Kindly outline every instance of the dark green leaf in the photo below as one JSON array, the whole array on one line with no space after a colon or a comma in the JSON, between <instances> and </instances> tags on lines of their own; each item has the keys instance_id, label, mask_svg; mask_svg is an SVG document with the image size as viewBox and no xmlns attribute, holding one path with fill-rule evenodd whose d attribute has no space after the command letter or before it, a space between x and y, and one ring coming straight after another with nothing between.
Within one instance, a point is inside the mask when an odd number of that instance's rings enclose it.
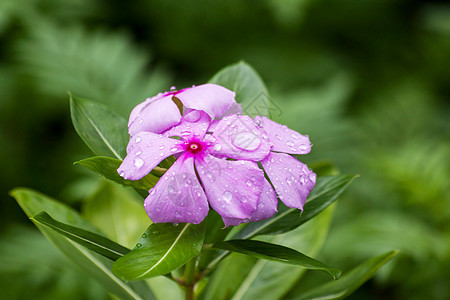
<instances>
[{"instance_id":1,"label":"dark green leaf","mask_svg":"<svg viewBox=\"0 0 450 300\"><path fill-rule=\"evenodd\" d=\"M245 239L262 234L277 234L286 232L294 229L308 221L322 211L336 200L346 189L357 176L343 175L319 177L315 187L309 196L304 208L303 213L300 214L299 210L282 205L278 212L272 218L257 222L251 223L245 227L232 238L237 239Z\"/></svg>"},{"instance_id":2,"label":"dark green leaf","mask_svg":"<svg viewBox=\"0 0 450 300\"><path fill-rule=\"evenodd\" d=\"M62 223L55 220L48 214L45 212L41 212L29 218L34 222L52 229L62 235L95 252L112 260L116 260L131 251L130 250L98 234L93 233L89 231Z\"/></svg>"},{"instance_id":3,"label":"dark green leaf","mask_svg":"<svg viewBox=\"0 0 450 300\"><path fill-rule=\"evenodd\" d=\"M249 255L257 258L280 262L305 267L303 268L311 269L322 270L330 274L335 279L339 277L341 273L339 269L328 266L293 249L282 246L255 240L229 240L231 241L218 242L213 244L212 248L225 250Z\"/></svg>"},{"instance_id":4,"label":"dark green leaf","mask_svg":"<svg viewBox=\"0 0 450 300\"><path fill-rule=\"evenodd\" d=\"M62 252L89 275L97 280L105 289L123 299L154 299L152 292L148 287L144 285L134 287L140 290L139 294L128 284L122 281L113 274L111 270L111 261L85 248L47 227L36 224L39 230ZM91 232L98 233L96 229L91 224L86 221L73 209L44 195L28 189L20 188L12 190L11 194L16 200L29 218L42 211L46 211L62 222Z\"/></svg>"},{"instance_id":5,"label":"dark green leaf","mask_svg":"<svg viewBox=\"0 0 450 300\"><path fill-rule=\"evenodd\" d=\"M365 282L375 275L378 269L380 268L398 253L398 251L392 251L370 259L356 267L336 281L329 282L323 285L297 295L289 295L291 299L342 299L349 295L353 292Z\"/></svg>"},{"instance_id":6,"label":"dark green leaf","mask_svg":"<svg viewBox=\"0 0 450 300\"><path fill-rule=\"evenodd\" d=\"M191 259L199 255L202 247L205 234L205 222L197 225L185 223L175 226L169 223L152 224L143 235L136 247L129 253L116 261L113 266L113 272L119 277L125 280L140 280L168 273L175 269L179 268Z\"/></svg>"},{"instance_id":7,"label":"dark green leaf","mask_svg":"<svg viewBox=\"0 0 450 300\"><path fill-rule=\"evenodd\" d=\"M212 77L209 82L223 86L235 92L237 102L242 103L243 113L252 117L259 115L268 116L270 108L269 95L266 86L260 77L254 69L244 62L240 62L224 68Z\"/></svg>"},{"instance_id":8,"label":"dark green leaf","mask_svg":"<svg viewBox=\"0 0 450 300\"><path fill-rule=\"evenodd\" d=\"M127 132L127 121L107 106L87 99L77 98L70 95L70 103L72 122L77 132L86 144L95 154L117 158L123 160L126 154L126 148L129 138Z\"/></svg>"},{"instance_id":9,"label":"dark green leaf","mask_svg":"<svg viewBox=\"0 0 450 300\"><path fill-rule=\"evenodd\" d=\"M98 156L85 159L74 163L87 168L101 175L110 180L123 185L132 187L148 191L158 182L159 178L151 174L146 175L146 176L139 180L126 180L118 174L117 170L122 162L121 160L113 158L102 156Z\"/></svg>"}]
</instances>

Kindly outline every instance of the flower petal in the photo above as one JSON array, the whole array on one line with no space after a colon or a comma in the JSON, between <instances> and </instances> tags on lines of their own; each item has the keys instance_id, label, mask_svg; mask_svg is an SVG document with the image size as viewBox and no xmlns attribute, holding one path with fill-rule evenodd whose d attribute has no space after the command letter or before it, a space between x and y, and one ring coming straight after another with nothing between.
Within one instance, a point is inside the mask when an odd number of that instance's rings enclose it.
<instances>
[{"instance_id":1,"label":"flower petal","mask_svg":"<svg viewBox=\"0 0 450 300\"><path fill-rule=\"evenodd\" d=\"M164 137L162 135L149 132L140 132L130 140L127 149L127 155L118 170L118 172L123 178L131 180L136 180L140 179L146 175L161 162L161 161L170 156L184 151L183 142L181 141Z\"/></svg>"},{"instance_id":2,"label":"flower petal","mask_svg":"<svg viewBox=\"0 0 450 300\"><path fill-rule=\"evenodd\" d=\"M287 126L279 124L265 117L256 116L255 119L259 126L269 137L270 141L272 145L272 151L282 152L286 153L295 154L308 154L311 150L311 144L308 136L301 135L301 134L291 129L287 128Z\"/></svg>"},{"instance_id":3,"label":"flower petal","mask_svg":"<svg viewBox=\"0 0 450 300\"><path fill-rule=\"evenodd\" d=\"M277 212L278 199L277 198L275 192L269 182L265 178L264 182L264 186L256 209L254 213L252 214L251 221L254 222L270 218Z\"/></svg>"},{"instance_id":4,"label":"flower petal","mask_svg":"<svg viewBox=\"0 0 450 300\"><path fill-rule=\"evenodd\" d=\"M249 218L243 219L236 218L232 218L222 217L222 219L225 225L225 227L232 226L237 226L243 223L247 223L251 220Z\"/></svg>"},{"instance_id":5,"label":"flower petal","mask_svg":"<svg viewBox=\"0 0 450 300\"><path fill-rule=\"evenodd\" d=\"M271 152L261 163L263 167L274 187L280 199L286 206L301 209L303 209L307 197L315 185L316 175L304 164L288 154Z\"/></svg>"},{"instance_id":6,"label":"flower petal","mask_svg":"<svg viewBox=\"0 0 450 300\"><path fill-rule=\"evenodd\" d=\"M270 146L268 141L262 133L256 126L253 120L249 116L231 115L223 118L217 125L212 135L213 141L215 144L211 152L214 156L227 157L235 159L243 159L257 161L264 159L268 154L270 150Z\"/></svg>"},{"instance_id":7,"label":"flower petal","mask_svg":"<svg viewBox=\"0 0 450 300\"><path fill-rule=\"evenodd\" d=\"M256 163L248 161L233 161L221 159L209 155L201 159L195 159L195 165L210 204L222 217L244 219L250 218L256 208L259 197L263 189L264 179L264 174Z\"/></svg>"},{"instance_id":8,"label":"flower petal","mask_svg":"<svg viewBox=\"0 0 450 300\"><path fill-rule=\"evenodd\" d=\"M194 158L187 153L185 153L178 159L166 173L150 191L149 195L146 199L144 204L146 211L150 218L154 223L165 223L169 222L176 223L180 223L184 222L197 224L203 221L209 211L209 207L206 196L195 173L194 166Z\"/></svg>"},{"instance_id":9,"label":"flower petal","mask_svg":"<svg viewBox=\"0 0 450 300\"><path fill-rule=\"evenodd\" d=\"M139 113L133 113L134 121L129 126L129 132L130 136L133 136L139 132L144 131L156 133L161 133L180 122L181 118L181 114L178 107L172 100L172 95L168 95L154 101L150 101L145 105L143 105ZM142 106L138 105L135 109Z\"/></svg>"},{"instance_id":10,"label":"flower petal","mask_svg":"<svg viewBox=\"0 0 450 300\"><path fill-rule=\"evenodd\" d=\"M221 86L213 84L205 84L198 86L194 87L185 89L179 92L175 97L179 99L183 104L185 106L189 108L203 111L207 113L212 119L221 116L235 101L235 93Z\"/></svg>"},{"instance_id":11,"label":"flower petal","mask_svg":"<svg viewBox=\"0 0 450 300\"><path fill-rule=\"evenodd\" d=\"M183 116L179 124L162 133L166 137L171 137L175 136L184 137L189 137L196 136L201 139L205 135L211 121L211 118L205 113L201 111L196 110L192 110Z\"/></svg>"},{"instance_id":12,"label":"flower petal","mask_svg":"<svg viewBox=\"0 0 450 300\"><path fill-rule=\"evenodd\" d=\"M141 111L148 105L152 102L159 99L163 98L166 95L163 93L159 93L159 94L153 97L150 97L148 98L143 102L134 107L130 114L128 125L129 128L133 122L139 117Z\"/></svg>"}]
</instances>

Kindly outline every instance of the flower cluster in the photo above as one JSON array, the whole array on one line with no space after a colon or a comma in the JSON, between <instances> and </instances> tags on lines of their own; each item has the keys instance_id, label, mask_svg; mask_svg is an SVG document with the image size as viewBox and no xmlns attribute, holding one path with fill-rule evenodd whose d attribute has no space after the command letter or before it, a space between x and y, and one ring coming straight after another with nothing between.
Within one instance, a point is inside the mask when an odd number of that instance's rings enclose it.
<instances>
[{"instance_id":1,"label":"flower cluster","mask_svg":"<svg viewBox=\"0 0 450 300\"><path fill-rule=\"evenodd\" d=\"M242 114L242 110L236 102L234 93L220 86L212 84L206 84L177 91L173 90L148 99L134 108L130 116L129 125L130 141L127 148L127 155L118 171L123 178L136 181L146 175L162 161L171 156L178 158L150 191L144 205L151 220L156 223L172 222L177 223L185 222L199 224L207 216L210 206L221 215L226 226L262 220L271 217L277 211L278 197L286 206L302 209L308 195L315 185L316 174L290 154L306 154L310 152L311 146L308 136L304 136L265 117L258 117L254 119Z\"/></svg>"}]
</instances>

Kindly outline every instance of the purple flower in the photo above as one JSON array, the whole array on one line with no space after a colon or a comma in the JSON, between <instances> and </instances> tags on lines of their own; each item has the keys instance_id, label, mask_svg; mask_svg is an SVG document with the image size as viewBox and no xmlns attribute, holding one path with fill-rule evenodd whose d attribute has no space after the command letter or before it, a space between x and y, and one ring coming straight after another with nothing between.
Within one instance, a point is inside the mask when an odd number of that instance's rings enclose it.
<instances>
[{"instance_id":1,"label":"purple flower","mask_svg":"<svg viewBox=\"0 0 450 300\"><path fill-rule=\"evenodd\" d=\"M311 149L309 138L264 117L258 117L254 120L248 116L240 115L241 109L234 99L234 93L222 87L211 84L207 84L178 91L168 92L149 99L137 106L130 115L129 128L131 139L127 148L127 156L118 170L121 177L131 180L137 180L146 175L162 161L173 154L177 159L149 193L144 205L148 214L154 223L172 222L176 223L185 222L198 224L207 216L210 206L221 215L226 226L270 218L277 211L278 197L286 206L302 209L308 195L315 185L316 175L305 165L289 154L308 154ZM183 116L175 103L178 99L183 105ZM264 176L264 170L269 179L271 183ZM258 162L265 170L259 169Z\"/></svg>"},{"instance_id":2,"label":"purple flower","mask_svg":"<svg viewBox=\"0 0 450 300\"><path fill-rule=\"evenodd\" d=\"M219 117L235 104L235 93L223 87L213 84L206 84L184 89L178 91L172 90L168 92L162 93L148 99L134 108L130 115L128 126L130 137L141 131L157 133L161 133L178 124L182 117L180 110L176 103L181 101L185 111L196 110L204 111L213 119Z\"/></svg>"},{"instance_id":3,"label":"purple flower","mask_svg":"<svg viewBox=\"0 0 450 300\"><path fill-rule=\"evenodd\" d=\"M243 121L235 125L241 135L230 139L227 132L216 131L212 134L206 133L211 122L210 116L202 111L194 110L185 115L180 123L162 134L142 131L133 136L127 148L127 156L118 170L119 174L126 179L135 180L139 179L146 175L164 159L172 155L180 155L176 161L167 171L150 192L145 201L145 208L152 221L156 223L171 222L175 223L186 222L198 224L207 216L209 205L223 217L226 226L236 223L232 220L240 220L246 222L261 215L266 215L264 207L260 207L260 203L276 203L276 195L269 183L264 177L264 173L255 162L264 159L269 153L270 147L268 143L264 143L262 135L251 118L242 116ZM255 136L261 141L258 146L242 143L242 136L251 134ZM227 127L230 120L226 117L218 123L218 128L224 123ZM230 140L230 145L225 145L217 142L225 139ZM171 137L178 136L179 140Z\"/></svg>"}]
</instances>

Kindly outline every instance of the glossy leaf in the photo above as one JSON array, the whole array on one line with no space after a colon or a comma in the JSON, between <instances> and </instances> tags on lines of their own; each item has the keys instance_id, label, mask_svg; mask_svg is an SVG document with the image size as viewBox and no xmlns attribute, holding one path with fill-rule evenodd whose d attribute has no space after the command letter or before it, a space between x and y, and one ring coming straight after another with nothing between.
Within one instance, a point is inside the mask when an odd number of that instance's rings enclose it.
<instances>
[{"instance_id":1,"label":"glossy leaf","mask_svg":"<svg viewBox=\"0 0 450 300\"><path fill-rule=\"evenodd\" d=\"M235 92L237 102L241 103L244 114L249 115L253 117L257 115L264 116L268 116L270 108L269 95L265 84L255 70L245 62L239 62L237 63L226 67L213 76L209 82L223 86Z\"/></svg>"},{"instance_id":2,"label":"glossy leaf","mask_svg":"<svg viewBox=\"0 0 450 300\"><path fill-rule=\"evenodd\" d=\"M187 223L180 224L176 226L169 223L152 224L146 231L134 249L128 254L117 260L113 266L113 273L125 280L140 280L159 275L166 274L180 267L193 258L199 255L203 244L205 233L205 222L198 225Z\"/></svg>"},{"instance_id":3,"label":"glossy leaf","mask_svg":"<svg viewBox=\"0 0 450 300\"><path fill-rule=\"evenodd\" d=\"M130 189L126 189L118 185L111 182L103 181L102 183L92 195L83 202L82 211L82 216L99 229L109 238L129 248L133 248L141 235L151 223L151 221L146 213L140 197Z\"/></svg>"},{"instance_id":4,"label":"glossy leaf","mask_svg":"<svg viewBox=\"0 0 450 300\"><path fill-rule=\"evenodd\" d=\"M298 295L289 295L288 299L296 299L300 300L313 299L342 299L349 295L369 279L372 278L377 271L392 258L397 255L398 251L392 251L382 255L372 258L361 264L342 276L340 279L325 284L308 291L302 293Z\"/></svg>"},{"instance_id":5,"label":"glossy leaf","mask_svg":"<svg viewBox=\"0 0 450 300\"><path fill-rule=\"evenodd\" d=\"M72 122L77 132L86 144L96 155L113 157L123 160L126 154L126 148L129 138L127 132L127 121L107 106L88 99L76 98L70 95L70 103Z\"/></svg>"},{"instance_id":6,"label":"glossy leaf","mask_svg":"<svg viewBox=\"0 0 450 300\"><path fill-rule=\"evenodd\" d=\"M307 269L293 265L283 264L274 261L258 260L233 296L233 299L240 299L247 300L268 298L266 299L281 299L299 280L305 273ZM284 246L296 249L305 254L311 257L317 257L325 242L331 222L335 206L334 203L305 225L287 233L278 235L268 235L263 237L265 241Z\"/></svg>"},{"instance_id":7,"label":"glossy leaf","mask_svg":"<svg viewBox=\"0 0 450 300\"><path fill-rule=\"evenodd\" d=\"M257 235L266 234L277 234L287 232L294 229L308 221L322 211L336 200L347 188L350 184L357 176L343 175L339 175L335 176L319 177L315 187L309 196L304 207L303 213L300 213L298 209L291 208L281 205L278 212L272 218L257 222L251 223L245 227L232 238L237 239L247 239Z\"/></svg>"},{"instance_id":8,"label":"glossy leaf","mask_svg":"<svg viewBox=\"0 0 450 300\"><path fill-rule=\"evenodd\" d=\"M90 276L97 280L105 289L123 299L154 299L153 294L147 286L140 284L132 287L115 276L110 269L111 265L111 261L89 250L56 232L48 227L36 224L39 230L63 253ZM42 211L46 211L61 222L95 233L98 233L94 227L82 218L75 210L44 195L29 189L21 188L12 190L11 194L16 200L26 214L30 217ZM139 294L135 291L139 289Z\"/></svg>"},{"instance_id":9,"label":"glossy leaf","mask_svg":"<svg viewBox=\"0 0 450 300\"><path fill-rule=\"evenodd\" d=\"M93 233L89 231L62 223L55 220L46 212L42 212L35 215L30 218L34 223L45 226L53 230L87 248L99 254L112 260L116 260L131 251L130 250L98 234Z\"/></svg>"},{"instance_id":10,"label":"glossy leaf","mask_svg":"<svg viewBox=\"0 0 450 300\"><path fill-rule=\"evenodd\" d=\"M330 274L335 279L339 277L341 273L339 269L328 266L323 263L305 255L293 249L279 245L253 240L229 240L231 241L218 242L212 245L213 248L246 254L258 258L294 265L301 266L308 269L322 270Z\"/></svg>"},{"instance_id":11,"label":"glossy leaf","mask_svg":"<svg viewBox=\"0 0 450 300\"><path fill-rule=\"evenodd\" d=\"M92 157L81 160L75 163L87 168L110 180L123 185L132 187L148 191L156 184L159 178L151 174L146 175L146 176L139 180L126 180L118 174L117 170L122 162L121 160L114 158L102 156L95 156L97 157Z\"/></svg>"}]
</instances>

